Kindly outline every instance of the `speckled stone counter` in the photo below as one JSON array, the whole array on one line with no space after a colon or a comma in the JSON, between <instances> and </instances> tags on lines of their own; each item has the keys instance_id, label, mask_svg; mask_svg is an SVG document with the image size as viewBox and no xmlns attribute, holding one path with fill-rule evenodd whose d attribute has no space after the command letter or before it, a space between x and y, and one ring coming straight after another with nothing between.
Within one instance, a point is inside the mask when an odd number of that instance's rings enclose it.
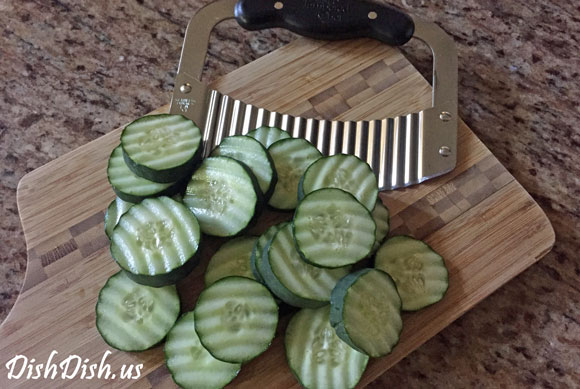
<instances>
[{"instance_id":1,"label":"speckled stone counter","mask_svg":"<svg viewBox=\"0 0 580 389\"><path fill-rule=\"evenodd\" d=\"M464 120L546 211L556 230L557 242L553 251L375 381L370 387L508 387L580 387L580 119L580 4L562 0L464 1L429 2L421 0L395 1L401 7L440 24L458 42L460 72L459 109ZM169 101L187 19L205 2L197 0L78 1L64 0L41 1L7 0L0 2L0 209L0 320L5 317L16 300L26 269L26 250L17 212L16 189L22 175ZM220 25L211 40L205 79L214 79L294 39L292 34L279 30L256 33L243 32L233 21ZM429 77L431 59L423 46L414 43L404 50L423 73Z\"/></svg>"}]
</instances>

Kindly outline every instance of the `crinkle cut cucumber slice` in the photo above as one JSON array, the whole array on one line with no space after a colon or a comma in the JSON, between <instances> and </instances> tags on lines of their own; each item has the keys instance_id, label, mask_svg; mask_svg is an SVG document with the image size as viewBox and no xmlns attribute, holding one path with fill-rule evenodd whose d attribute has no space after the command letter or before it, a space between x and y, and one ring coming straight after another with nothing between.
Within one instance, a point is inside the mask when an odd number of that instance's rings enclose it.
<instances>
[{"instance_id":1,"label":"crinkle cut cucumber slice","mask_svg":"<svg viewBox=\"0 0 580 389\"><path fill-rule=\"evenodd\" d=\"M372 251L374 252L377 250L388 234L390 229L389 218L390 216L388 208L384 204L379 198L371 214L376 225L375 243Z\"/></svg>"},{"instance_id":2,"label":"crinkle cut cucumber slice","mask_svg":"<svg viewBox=\"0 0 580 389\"><path fill-rule=\"evenodd\" d=\"M233 276L221 279L201 292L194 310L196 330L202 344L217 359L232 363L242 363L251 360L267 349L274 337L278 320L278 308L272 296L265 286L254 280L242 277Z\"/></svg>"},{"instance_id":3,"label":"crinkle cut cucumber slice","mask_svg":"<svg viewBox=\"0 0 580 389\"><path fill-rule=\"evenodd\" d=\"M250 260L250 264L252 273L255 279L260 282L264 284L264 280L260 273L259 268L263 255L263 251L269 242L274 236L287 222L283 222L272 226L268 228L268 230L263 233L255 243L252 252Z\"/></svg>"},{"instance_id":4,"label":"crinkle cut cucumber slice","mask_svg":"<svg viewBox=\"0 0 580 389\"><path fill-rule=\"evenodd\" d=\"M128 212L123 215L112 233L110 250L113 257L122 269L126 270L131 278L137 282L152 286L161 286L175 283L189 274L198 261L198 250L201 234L197 219L184 205L168 197L161 197L152 199L148 199L130 208Z\"/></svg>"},{"instance_id":5,"label":"crinkle cut cucumber slice","mask_svg":"<svg viewBox=\"0 0 580 389\"><path fill-rule=\"evenodd\" d=\"M333 268L347 266L355 263L369 255L375 242L375 223L369 211L349 193L337 188L326 188L317 190L308 194L299 204L296 210L293 221L294 235L297 248L303 259L316 266Z\"/></svg>"},{"instance_id":6,"label":"crinkle cut cucumber slice","mask_svg":"<svg viewBox=\"0 0 580 389\"><path fill-rule=\"evenodd\" d=\"M162 341L173 326L179 315L180 309L180 302L175 285L157 288L141 285L131 280L124 271L120 271L109 278L106 283L100 291L96 308L96 328L103 338L110 346L123 351L140 351L148 349Z\"/></svg>"},{"instance_id":7,"label":"crinkle cut cucumber slice","mask_svg":"<svg viewBox=\"0 0 580 389\"><path fill-rule=\"evenodd\" d=\"M109 205L105 213L104 223L106 236L110 239L113 230L118 223L120 217L128 211L136 203L128 202L117 196ZM178 193L170 197L178 202L182 202L182 195Z\"/></svg>"},{"instance_id":8,"label":"crinkle cut cucumber slice","mask_svg":"<svg viewBox=\"0 0 580 389\"><path fill-rule=\"evenodd\" d=\"M298 202L298 184L302 175L311 164L322 156L319 150L315 148L312 144L304 139L291 138L280 140L270 146L268 150L273 160L278 176L278 180L273 193L268 203L272 207L282 210L291 210L295 208Z\"/></svg>"},{"instance_id":9,"label":"crinkle cut cucumber slice","mask_svg":"<svg viewBox=\"0 0 580 389\"><path fill-rule=\"evenodd\" d=\"M127 202L137 203L146 198L165 195L170 196L179 192L183 185L181 181L170 183L157 183L138 176L129 169L124 159L121 146L117 146L111 154L108 163L107 174L109 182L118 197Z\"/></svg>"},{"instance_id":10,"label":"crinkle cut cucumber slice","mask_svg":"<svg viewBox=\"0 0 580 389\"><path fill-rule=\"evenodd\" d=\"M328 388L339 389L355 388L366 368L369 358L368 356L352 348L337 336L329 321L329 306L316 309L303 309L294 315L286 329L285 342L286 355L290 368L302 386L311 389L324 389Z\"/></svg>"},{"instance_id":11,"label":"crinkle cut cucumber slice","mask_svg":"<svg viewBox=\"0 0 580 389\"><path fill-rule=\"evenodd\" d=\"M289 133L278 128L272 127L263 126L251 131L246 135L255 139L261 143L265 148L269 148L272 144L282 139L286 139L291 137Z\"/></svg>"},{"instance_id":12,"label":"crinkle cut cucumber slice","mask_svg":"<svg viewBox=\"0 0 580 389\"><path fill-rule=\"evenodd\" d=\"M123 214L125 214L135 203L127 202L118 197L117 197L109 205L106 211L104 220L105 232L107 236L110 239L112 232L115 227Z\"/></svg>"},{"instance_id":13,"label":"crinkle cut cucumber slice","mask_svg":"<svg viewBox=\"0 0 580 389\"><path fill-rule=\"evenodd\" d=\"M206 287L211 285L220 279L230 276L240 276L248 278L255 279L250 266L250 259L254 246L258 239L257 237L250 236L246 236L233 239L222 245L209 261L205 274L204 282Z\"/></svg>"},{"instance_id":14,"label":"crinkle cut cucumber slice","mask_svg":"<svg viewBox=\"0 0 580 389\"><path fill-rule=\"evenodd\" d=\"M352 347L372 357L378 357L389 354L398 342L403 325L401 315L401 300L394 283L390 276L381 270L366 268L345 276L332 291L330 321L338 336Z\"/></svg>"},{"instance_id":15,"label":"crinkle cut cucumber slice","mask_svg":"<svg viewBox=\"0 0 580 389\"><path fill-rule=\"evenodd\" d=\"M349 272L350 266L334 269L326 269L314 266L303 261L295 247L291 224L288 223L276 233L264 250L262 259L260 263L260 272L270 290L283 301L292 306L307 308L313 308L325 305L330 301L331 292L339 280Z\"/></svg>"},{"instance_id":16,"label":"crinkle cut cucumber slice","mask_svg":"<svg viewBox=\"0 0 580 389\"><path fill-rule=\"evenodd\" d=\"M222 388L233 380L241 370L241 364L224 362L213 357L201 344L195 329L194 313L192 311L182 315L167 336L164 349L167 366L175 383L185 389L212 388Z\"/></svg>"},{"instance_id":17,"label":"crinkle cut cucumber slice","mask_svg":"<svg viewBox=\"0 0 580 389\"><path fill-rule=\"evenodd\" d=\"M261 206L261 200L260 191L253 173L243 164L229 157L220 156L206 158L194 173L187 187L183 200L184 204L195 214L199 221L202 232L211 235L225 237L237 235L246 229L259 213Z\"/></svg>"},{"instance_id":18,"label":"crinkle cut cucumber slice","mask_svg":"<svg viewBox=\"0 0 580 389\"><path fill-rule=\"evenodd\" d=\"M375 267L386 272L393 278L402 300L402 308L406 311L415 311L440 301L449 287L448 272L443 258L424 242L407 236L397 236L389 239L381 246L377 252L375 260Z\"/></svg>"},{"instance_id":19,"label":"crinkle cut cucumber slice","mask_svg":"<svg viewBox=\"0 0 580 389\"><path fill-rule=\"evenodd\" d=\"M121 142L125 160L129 168L137 175L155 182L166 183L177 181L189 175L201 157L201 131L191 120L181 115L164 114L145 116L136 120L125 127L121 135Z\"/></svg>"},{"instance_id":20,"label":"crinkle cut cucumber slice","mask_svg":"<svg viewBox=\"0 0 580 389\"><path fill-rule=\"evenodd\" d=\"M372 211L377 201L378 195L378 188L377 179L374 173L368 164L354 155L338 154L332 156L320 158L307 169L300 181L298 192L299 200L303 198L308 194L320 188L338 188L350 193L356 197L369 211Z\"/></svg>"},{"instance_id":21,"label":"crinkle cut cucumber slice","mask_svg":"<svg viewBox=\"0 0 580 389\"><path fill-rule=\"evenodd\" d=\"M225 138L217 148L212 151L211 156L225 156L230 157L247 165L255 176L261 191L265 199L269 198L273 191L277 180L277 176L272 159L263 145L254 138L246 136L233 136Z\"/></svg>"}]
</instances>

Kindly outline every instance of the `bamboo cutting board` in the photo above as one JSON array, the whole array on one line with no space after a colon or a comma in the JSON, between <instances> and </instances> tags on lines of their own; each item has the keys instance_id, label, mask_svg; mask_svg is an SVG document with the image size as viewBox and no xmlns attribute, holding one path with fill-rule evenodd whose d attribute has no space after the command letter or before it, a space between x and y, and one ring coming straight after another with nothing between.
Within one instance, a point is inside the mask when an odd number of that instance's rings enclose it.
<instances>
[{"instance_id":1,"label":"bamboo cutting board","mask_svg":"<svg viewBox=\"0 0 580 389\"><path fill-rule=\"evenodd\" d=\"M103 231L104 211L114 195L107 182L106 169L108 155L119 140L120 129L108 134L26 175L18 187L18 202L29 255L25 285L13 310L0 329L0 387L106 386L173 387L172 381L164 365L162 346L140 353L118 352L107 346L96 331L94 309L99 291L108 277L119 270L108 253L108 241ZM364 386L448 325L473 306L547 253L553 245L554 233L546 217L529 195L465 125L461 124L458 131L458 166L451 173L411 188L381 193L381 198L391 211L392 234L410 234L425 240L445 257L450 276L450 288L441 302L419 312L405 315L402 339L391 355L371 361L360 384ZM329 43L300 39L218 80L213 86L227 95L279 112L330 119L378 119L421 110L430 105L430 86L397 50L369 40ZM106 350L113 351L106 360L116 378L80 380L80 371L74 379L34 380L7 380L6 362L19 354L44 364L53 350L57 352L52 362L60 362L70 355L79 355L85 364L99 363ZM245 366L232 385L236 387L299 387L285 361L281 335L277 337L267 352ZM202 275L209 257L223 241L208 238L202 262L186 280L179 285L184 311L192 308L196 297L203 286ZM143 363L140 379L119 379L122 365ZM254 231L259 234L270 223L290 216L272 213L264 216ZM288 318L286 313L277 332L282 333Z\"/></svg>"}]
</instances>

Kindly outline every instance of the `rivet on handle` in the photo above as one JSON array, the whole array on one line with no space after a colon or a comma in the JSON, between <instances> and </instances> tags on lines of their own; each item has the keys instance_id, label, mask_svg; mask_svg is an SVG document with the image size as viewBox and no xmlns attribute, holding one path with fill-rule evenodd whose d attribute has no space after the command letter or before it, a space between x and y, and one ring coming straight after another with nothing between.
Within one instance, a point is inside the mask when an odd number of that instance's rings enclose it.
<instances>
[{"instance_id":1,"label":"rivet on handle","mask_svg":"<svg viewBox=\"0 0 580 389\"><path fill-rule=\"evenodd\" d=\"M444 111L440 113L440 120L444 121L442 122L447 122L451 120L452 118L452 117L451 113L447 112L448 111Z\"/></svg>"},{"instance_id":2,"label":"rivet on handle","mask_svg":"<svg viewBox=\"0 0 580 389\"><path fill-rule=\"evenodd\" d=\"M451 155L451 149L447 146L441 146L439 150L439 154L444 157L447 157Z\"/></svg>"},{"instance_id":3,"label":"rivet on handle","mask_svg":"<svg viewBox=\"0 0 580 389\"><path fill-rule=\"evenodd\" d=\"M186 94L190 92L191 92L192 88L191 84L189 83L185 83L180 86L180 92Z\"/></svg>"}]
</instances>

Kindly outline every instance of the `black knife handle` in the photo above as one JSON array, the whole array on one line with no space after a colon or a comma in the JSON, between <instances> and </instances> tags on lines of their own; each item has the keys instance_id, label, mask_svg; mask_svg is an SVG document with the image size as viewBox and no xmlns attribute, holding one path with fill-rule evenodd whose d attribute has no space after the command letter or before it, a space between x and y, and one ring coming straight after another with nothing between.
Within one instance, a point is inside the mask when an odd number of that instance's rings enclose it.
<instances>
[{"instance_id":1,"label":"black knife handle","mask_svg":"<svg viewBox=\"0 0 580 389\"><path fill-rule=\"evenodd\" d=\"M249 30L257 30L276 27L285 28L306 37L327 40L340 40L366 37L376 39L393 46L400 46L410 40L414 32L414 23L410 16L399 10L392 7L359 0L239 0L235 7L235 18L242 27Z\"/></svg>"}]
</instances>

